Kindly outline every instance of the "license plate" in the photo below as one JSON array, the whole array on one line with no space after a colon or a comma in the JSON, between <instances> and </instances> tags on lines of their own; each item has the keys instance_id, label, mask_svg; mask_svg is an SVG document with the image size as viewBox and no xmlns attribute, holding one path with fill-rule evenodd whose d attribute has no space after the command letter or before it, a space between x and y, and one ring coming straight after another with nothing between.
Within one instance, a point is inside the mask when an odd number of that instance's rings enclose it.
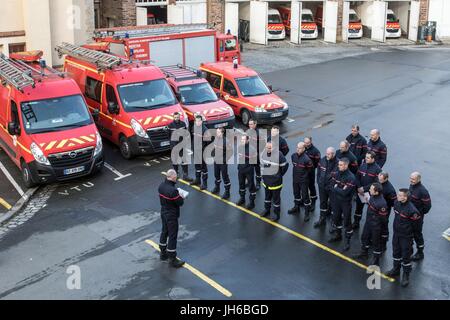
<instances>
[{"instance_id":1,"label":"license plate","mask_svg":"<svg viewBox=\"0 0 450 320\"><path fill-rule=\"evenodd\" d=\"M272 113L271 116L273 118L282 116L284 114L282 112L278 112L276 113Z\"/></svg>"},{"instance_id":2,"label":"license plate","mask_svg":"<svg viewBox=\"0 0 450 320\"><path fill-rule=\"evenodd\" d=\"M170 141L163 141L165 142L161 142L160 145L162 147L169 146L170 145Z\"/></svg>"},{"instance_id":3,"label":"license plate","mask_svg":"<svg viewBox=\"0 0 450 320\"><path fill-rule=\"evenodd\" d=\"M80 167L68 169L65 169L64 171L64 175L69 175L82 172L85 170L85 167L83 166Z\"/></svg>"},{"instance_id":4,"label":"license plate","mask_svg":"<svg viewBox=\"0 0 450 320\"><path fill-rule=\"evenodd\" d=\"M217 124L213 127L215 128L217 128L226 127L228 124L228 122L223 123Z\"/></svg>"}]
</instances>

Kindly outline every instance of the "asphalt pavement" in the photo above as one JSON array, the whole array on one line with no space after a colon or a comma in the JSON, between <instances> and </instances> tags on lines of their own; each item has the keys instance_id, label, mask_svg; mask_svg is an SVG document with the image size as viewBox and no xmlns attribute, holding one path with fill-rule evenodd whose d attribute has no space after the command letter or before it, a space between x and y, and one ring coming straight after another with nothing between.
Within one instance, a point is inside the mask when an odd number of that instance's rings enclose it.
<instances>
[{"instance_id":1,"label":"asphalt pavement","mask_svg":"<svg viewBox=\"0 0 450 320\"><path fill-rule=\"evenodd\" d=\"M388 150L387 170L395 187L407 187L409 174L417 170L422 173L424 184L431 193L433 207L425 220L425 260L414 264L409 288L401 288L398 282L383 276L392 265L391 244L382 259L380 289L367 289L367 261L356 261L351 256L360 249L359 231L353 238L351 252L342 253L342 244L328 244L328 229L315 230L312 225L319 215L318 204L310 222L303 223L303 212L298 216L288 216L287 211L293 204L290 169L287 173L282 193L282 218L277 224L256 216L263 209L264 191L258 191L256 208L250 212L179 182L180 186L191 193L182 210L178 254L192 267L175 270L159 260L158 251L150 244L158 242L160 227L157 187L164 177L161 173L171 167L167 154L139 158L129 161L123 160L115 146L105 142L106 161L110 165L98 175L57 185L41 187L18 218L23 223L3 226L4 234L0 241L0 298L9 299L291 299L450 299L449 242L441 235L450 225L447 201L450 190L450 173L446 169L450 147L448 142L450 110L450 50L446 48L423 49L389 48L383 50L266 73L262 76L290 106L290 116L281 126L282 135L287 139L292 152L303 137L312 135L314 144L324 153L327 146L337 146L349 133L352 124L358 123L366 136L372 128L379 128ZM232 183L232 201L238 199L237 170L230 168ZM74 265L80 276L80 290L70 286ZM209 187L213 187L214 177L210 168Z\"/></svg>"}]
</instances>

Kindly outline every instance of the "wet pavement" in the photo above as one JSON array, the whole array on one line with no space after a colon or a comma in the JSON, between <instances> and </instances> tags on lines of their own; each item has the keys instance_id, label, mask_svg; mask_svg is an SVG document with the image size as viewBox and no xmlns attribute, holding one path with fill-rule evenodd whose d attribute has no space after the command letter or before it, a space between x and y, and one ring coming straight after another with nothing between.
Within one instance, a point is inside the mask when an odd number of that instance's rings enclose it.
<instances>
[{"instance_id":1,"label":"wet pavement","mask_svg":"<svg viewBox=\"0 0 450 320\"><path fill-rule=\"evenodd\" d=\"M433 207L425 220L424 232L426 244L425 260L413 266L410 286L405 289L385 278L380 279L381 289L368 290L367 283L366 261L356 261L351 258L360 248L359 235L352 238L352 251L341 254L342 244L328 244L328 229L317 230L312 227L319 214L317 207L311 221L303 223L303 214L289 217L286 213L292 204L291 170L287 173L282 194L282 217L277 225L255 216L263 209L263 190L257 193L257 206L252 213L180 183L180 187L191 193L182 210L178 252L195 270L206 276L206 281L186 268L175 270L159 260L158 252L145 240L158 241L160 226L157 187L164 177L161 172L171 168L167 155L140 158L129 161L122 160L116 147L105 142L106 160L123 178L106 168L98 175L58 185L42 187L19 217L25 222L9 229L0 240L0 299L228 299L214 283L231 292L233 299L450 299L450 243L441 235L450 225L450 218L446 203L450 190L446 155L450 154L449 134L450 50L444 49L390 50L376 52L262 74L264 78L290 106L290 118L282 124L281 129L291 148L306 135L312 135L315 144L323 153L327 146L335 146L347 136L353 123L358 123L366 136L371 128L379 128L389 151L386 167L396 188L407 186L410 172L420 170L432 197ZM80 269L81 290L68 290L71 266ZM392 266L391 245L383 257L381 271L385 272ZM231 168L233 202L238 197L236 169ZM213 176L210 168L209 187L213 187Z\"/></svg>"}]
</instances>

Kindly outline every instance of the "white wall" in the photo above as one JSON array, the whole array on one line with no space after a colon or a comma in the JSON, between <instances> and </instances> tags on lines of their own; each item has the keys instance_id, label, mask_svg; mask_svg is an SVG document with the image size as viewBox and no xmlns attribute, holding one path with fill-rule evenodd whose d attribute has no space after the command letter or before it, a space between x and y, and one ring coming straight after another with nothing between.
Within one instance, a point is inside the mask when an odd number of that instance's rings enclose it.
<instances>
[{"instance_id":1,"label":"white wall","mask_svg":"<svg viewBox=\"0 0 450 320\"><path fill-rule=\"evenodd\" d=\"M450 0L430 0L429 13L429 21L437 21L437 36L440 38L450 38Z\"/></svg>"},{"instance_id":2,"label":"white wall","mask_svg":"<svg viewBox=\"0 0 450 320\"><path fill-rule=\"evenodd\" d=\"M2 13L0 20L0 32L4 32L19 31L24 30L24 21L22 11L23 13L23 4L21 0L0 0L1 13Z\"/></svg>"},{"instance_id":3,"label":"white wall","mask_svg":"<svg viewBox=\"0 0 450 320\"><path fill-rule=\"evenodd\" d=\"M190 2L191 1L187 2L177 2L176 5L179 6L183 7L183 23L187 24L196 23L203 23L203 24L207 23L207 7L206 2L198 1L199 2L194 1Z\"/></svg>"},{"instance_id":4,"label":"white wall","mask_svg":"<svg viewBox=\"0 0 450 320\"><path fill-rule=\"evenodd\" d=\"M250 21L250 2L239 3L239 19L241 20L245 20Z\"/></svg>"}]
</instances>

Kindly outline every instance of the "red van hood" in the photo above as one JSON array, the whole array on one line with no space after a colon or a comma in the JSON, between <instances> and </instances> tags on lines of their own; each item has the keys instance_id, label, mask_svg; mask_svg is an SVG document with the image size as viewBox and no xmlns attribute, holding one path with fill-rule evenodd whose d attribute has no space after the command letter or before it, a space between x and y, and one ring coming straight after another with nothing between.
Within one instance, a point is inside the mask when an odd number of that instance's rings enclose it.
<instances>
[{"instance_id":1,"label":"red van hood","mask_svg":"<svg viewBox=\"0 0 450 320\"><path fill-rule=\"evenodd\" d=\"M276 109L283 107L286 103L280 98L276 95L272 93L272 94L265 95L252 97L244 97L242 100L246 103L250 104L255 107L260 107L267 110Z\"/></svg>"},{"instance_id":2,"label":"red van hood","mask_svg":"<svg viewBox=\"0 0 450 320\"><path fill-rule=\"evenodd\" d=\"M74 129L66 130L62 131L34 134L31 135L31 139L40 147L46 157L50 154L65 152L84 148L92 146L96 147L96 134L97 130L95 124L90 125Z\"/></svg>"},{"instance_id":3,"label":"red van hood","mask_svg":"<svg viewBox=\"0 0 450 320\"><path fill-rule=\"evenodd\" d=\"M228 104L221 100L213 102L204 104L190 105L185 105L184 108L189 116L194 116L194 114L199 113L207 118L206 119L210 118L219 119L226 118L230 117L230 112L232 109Z\"/></svg>"},{"instance_id":4,"label":"red van hood","mask_svg":"<svg viewBox=\"0 0 450 320\"><path fill-rule=\"evenodd\" d=\"M181 120L184 121L184 114L183 110L179 104L176 104L171 106L163 108L138 112L127 113L130 117L135 119L140 122L144 129L145 130L152 128L166 126L173 122L173 113L178 112L181 114Z\"/></svg>"},{"instance_id":5,"label":"red van hood","mask_svg":"<svg viewBox=\"0 0 450 320\"><path fill-rule=\"evenodd\" d=\"M307 30L315 30L317 28L317 24L314 22L302 22L301 24L301 28Z\"/></svg>"}]
</instances>

